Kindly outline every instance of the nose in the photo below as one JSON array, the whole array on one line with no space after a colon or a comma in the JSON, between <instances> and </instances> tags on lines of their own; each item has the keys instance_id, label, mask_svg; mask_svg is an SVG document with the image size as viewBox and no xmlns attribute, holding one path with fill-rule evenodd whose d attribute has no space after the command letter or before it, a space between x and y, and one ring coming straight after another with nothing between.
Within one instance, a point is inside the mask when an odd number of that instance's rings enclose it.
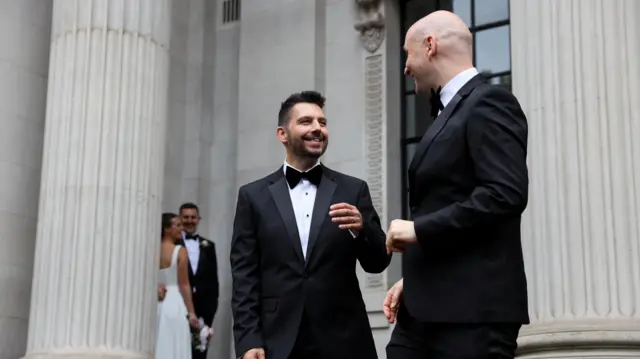
<instances>
[{"instance_id":1,"label":"nose","mask_svg":"<svg viewBox=\"0 0 640 359\"><path fill-rule=\"evenodd\" d=\"M321 127L320 123L317 119L312 122L312 131L320 131Z\"/></svg>"},{"instance_id":2,"label":"nose","mask_svg":"<svg viewBox=\"0 0 640 359\"><path fill-rule=\"evenodd\" d=\"M409 71L407 67L405 65L404 71L404 75L407 76L409 75Z\"/></svg>"}]
</instances>

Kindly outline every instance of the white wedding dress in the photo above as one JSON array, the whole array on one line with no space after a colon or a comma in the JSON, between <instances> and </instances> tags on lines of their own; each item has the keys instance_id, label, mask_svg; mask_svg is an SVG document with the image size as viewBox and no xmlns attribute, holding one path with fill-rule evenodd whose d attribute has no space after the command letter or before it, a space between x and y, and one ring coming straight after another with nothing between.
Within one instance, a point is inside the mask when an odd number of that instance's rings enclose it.
<instances>
[{"instance_id":1,"label":"white wedding dress","mask_svg":"<svg viewBox=\"0 0 640 359\"><path fill-rule=\"evenodd\" d=\"M166 292L164 300L158 303L157 316L157 337L155 353L155 359L191 359L191 337L189 323L187 317L188 313L178 286L178 274L177 259L179 250L182 246L176 246L172 254L170 267L159 270L159 284L163 284L166 288Z\"/></svg>"}]
</instances>

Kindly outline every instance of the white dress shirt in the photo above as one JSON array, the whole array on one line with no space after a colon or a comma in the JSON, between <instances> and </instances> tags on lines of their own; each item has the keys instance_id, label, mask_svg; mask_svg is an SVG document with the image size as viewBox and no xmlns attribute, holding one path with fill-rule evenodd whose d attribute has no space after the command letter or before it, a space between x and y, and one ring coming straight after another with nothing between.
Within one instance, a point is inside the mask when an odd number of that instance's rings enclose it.
<instances>
[{"instance_id":1,"label":"white dress shirt","mask_svg":"<svg viewBox=\"0 0 640 359\"><path fill-rule=\"evenodd\" d=\"M194 239L186 239L186 234L187 233L183 232L183 238L188 254L189 260L192 270L194 274L197 272L200 253L200 244L198 240ZM192 235L197 235L197 232Z\"/></svg>"},{"instance_id":2,"label":"white dress shirt","mask_svg":"<svg viewBox=\"0 0 640 359\"><path fill-rule=\"evenodd\" d=\"M288 187L300 239L303 255L306 260L310 228L317 190L317 186L312 183L306 178L302 178L298 184L293 188ZM283 169L286 177L287 166L299 171L300 172L306 172L321 164L318 162L306 171L301 171L287 163L285 158ZM350 230L349 231L353 238L357 237L356 233Z\"/></svg>"},{"instance_id":3,"label":"white dress shirt","mask_svg":"<svg viewBox=\"0 0 640 359\"><path fill-rule=\"evenodd\" d=\"M475 76L479 73L475 67L473 67L461 72L449 81L442 89L440 93L440 99L444 108L448 105L458 91L469 81Z\"/></svg>"},{"instance_id":4,"label":"white dress shirt","mask_svg":"<svg viewBox=\"0 0 640 359\"><path fill-rule=\"evenodd\" d=\"M306 178L302 178L300 182L293 188L289 188L289 192L293 208L304 257L306 259L310 227L317 189L318 188ZM287 167L295 168L287 163L286 159L283 168L284 173L286 174ZM319 162L309 169L309 170L319 165Z\"/></svg>"}]
</instances>

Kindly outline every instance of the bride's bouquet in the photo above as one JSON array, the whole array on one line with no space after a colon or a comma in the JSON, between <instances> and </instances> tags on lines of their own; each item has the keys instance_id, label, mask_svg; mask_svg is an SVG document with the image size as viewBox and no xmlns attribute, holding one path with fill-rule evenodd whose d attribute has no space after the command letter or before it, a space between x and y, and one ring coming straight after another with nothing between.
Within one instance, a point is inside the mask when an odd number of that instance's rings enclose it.
<instances>
[{"instance_id":1,"label":"bride's bouquet","mask_svg":"<svg viewBox=\"0 0 640 359\"><path fill-rule=\"evenodd\" d=\"M200 322L199 328L190 327L191 333L192 342L192 346L197 350L201 352L206 351L208 343L209 338L213 336L213 328L208 327L204 322L202 318L199 318L199 324Z\"/></svg>"}]
</instances>

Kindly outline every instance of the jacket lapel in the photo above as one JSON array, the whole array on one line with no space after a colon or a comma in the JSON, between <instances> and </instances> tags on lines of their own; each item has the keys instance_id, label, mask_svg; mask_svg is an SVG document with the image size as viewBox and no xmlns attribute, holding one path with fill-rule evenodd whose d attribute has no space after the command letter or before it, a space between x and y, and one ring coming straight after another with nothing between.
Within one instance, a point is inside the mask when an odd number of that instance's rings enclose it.
<instances>
[{"instance_id":1,"label":"jacket lapel","mask_svg":"<svg viewBox=\"0 0 640 359\"><path fill-rule=\"evenodd\" d=\"M304 259L295 216L290 196L287 182L281 167L279 170L280 174L279 176L277 171L272 178L272 182L268 187L280 215L284 223L295 252L300 261L304 263Z\"/></svg>"},{"instance_id":2,"label":"jacket lapel","mask_svg":"<svg viewBox=\"0 0 640 359\"><path fill-rule=\"evenodd\" d=\"M313 249L318 239L323 223L327 220L332 199L337 186L336 182L331 173L326 167L323 167L323 176L316 194L310 227L306 258L308 264Z\"/></svg>"},{"instance_id":3,"label":"jacket lapel","mask_svg":"<svg viewBox=\"0 0 640 359\"><path fill-rule=\"evenodd\" d=\"M188 271L189 279L190 283L193 283L193 279L195 278L195 274L193 271L192 266L190 260L190 258L187 259L189 260L188 267ZM176 244L180 245L186 249L187 249L186 244L184 239L180 239Z\"/></svg>"},{"instance_id":4,"label":"jacket lapel","mask_svg":"<svg viewBox=\"0 0 640 359\"><path fill-rule=\"evenodd\" d=\"M456 109L458 105L482 80L481 75L476 75L467 82L456 94L430 126L422 138L416 149L415 153L408 169L409 173L415 173L419 165L422 161L430 146L434 140L444 127Z\"/></svg>"}]
</instances>

